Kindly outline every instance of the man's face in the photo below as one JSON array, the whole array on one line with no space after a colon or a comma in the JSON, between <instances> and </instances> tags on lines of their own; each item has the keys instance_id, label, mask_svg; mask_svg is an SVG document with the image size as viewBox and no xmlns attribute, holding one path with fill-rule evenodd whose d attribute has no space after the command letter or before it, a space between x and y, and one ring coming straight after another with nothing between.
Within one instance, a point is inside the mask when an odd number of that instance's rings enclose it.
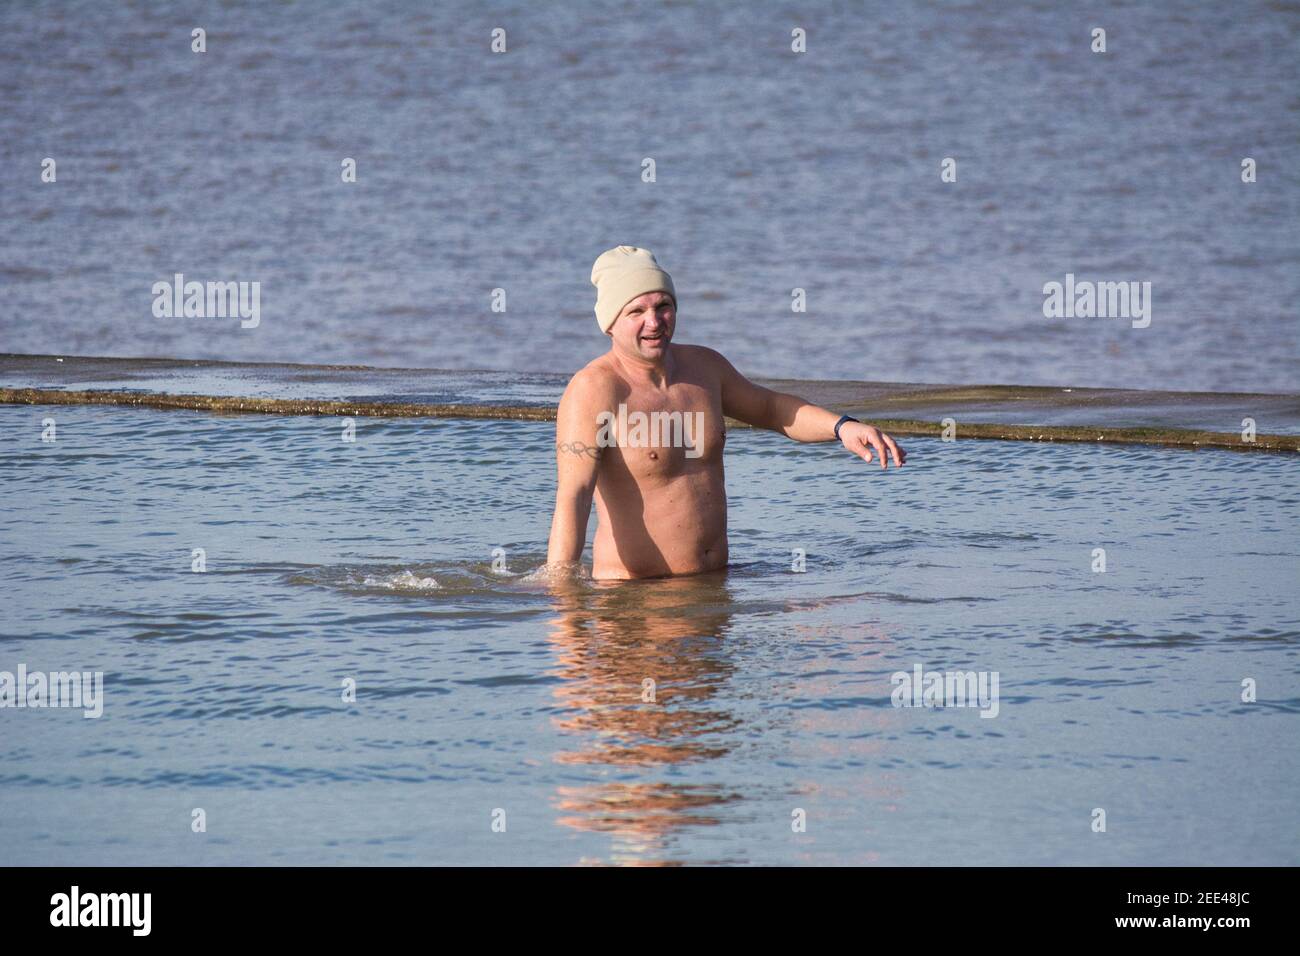
<instances>
[{"instance_id":1,"label":"man's face","mask_svg":"<svg viewBox=\"0 0 1300 956\"><path fill-rule=\"evenodd\" d=\"M610 330L616 348L630 355L653 361L659 361L664 358L675 327L675 304L671 295L664 292L648 292L626 303Z\"/></svg>"}]
</instances>

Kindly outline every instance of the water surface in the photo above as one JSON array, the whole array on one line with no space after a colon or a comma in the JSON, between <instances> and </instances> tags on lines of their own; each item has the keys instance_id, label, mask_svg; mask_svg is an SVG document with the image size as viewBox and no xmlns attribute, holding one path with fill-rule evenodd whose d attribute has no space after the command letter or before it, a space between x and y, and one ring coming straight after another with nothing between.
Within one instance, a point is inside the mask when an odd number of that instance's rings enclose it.
<instances>
[{"instance_id":1,"label":"water surface","mask_svg":"<svg viewBox=\"0 0 1300 956\"><path fill-rule=\"evenodd\" d=\"M349 445L336 419L248 417L126 409L0 407L0 575L5 595L0 670L103 670L105 716L88 721L72 710L0 710L0 837L9 863L141 864L370 863L1296 864L1300 553L1293 456L915 439L905 469L884 475L830 445L800 446L768 433L733 431L726 446L733 567L724 574L657 582L549 584L532 573L543 560L553 489L551 424L389 419L360 421ZM967 709L894 708L890 674L922 667L999 672L998 717ZM41 418L53 415L58 441L41 443ZM1107 833L1090 831L1094 807L1107 810ZM207 833L190 832L195 807L207 811ZM1257 681L1258 702L1241 702L1241 681ZM191 572L193 548L205 549L207 572ZM343 679L356 680L356 703L341 701ZM1094 548L1106 549L1107 572L1093 573ZM806 813L807 833L791 832L794 811ZM656 703L641 701L646 678L655 681ZM506 833L490 829L496 809L505 810Z\"/></svg>"},{"instance_id":2,"label":"water surface","mask_svg":"<svg viewBox=\"0 0 1300 956\"><path fill-rule=\"evenodd\" d=\"M571 373L607 347L595 324L590 268L599 252L625 242L654 249L680 293L679 340L720 348L746 374L800 378L1281 392L1298 390L1296 301L1300 301L1300 11L1287 2L1070 3L991 0L941 4L493 3L115 3L0 3L0 155L7 171L0 195L0 351ZM261 282L261 325L243 330L237 320L154 319L152 284L180 272L191 280ZM1086 280L1152 283L1151 327L1135 330L1123 319L1044 319L1042 287L1070 273ZM490 53L491 30L507 30L508 53ZM1091 53L1091 30L1107 29L1108 53ZM807 30L808 53L790 52L793 28ZM207 29L208 53L190 52L194 28ZM57 160L58 182L40 182L43 158ZM343 158L357 160L357 183L341 182ZM1257 161L1257 182L1241 182L1242 158ZM957 161L957 182L940 181L943 159ZM792 313L792 289L806 290L807 312ZM507 312L492 312L493 289L506 291ZM656 161L656 183L641 181L644 158Z\"/></svg>"}]
</instances>

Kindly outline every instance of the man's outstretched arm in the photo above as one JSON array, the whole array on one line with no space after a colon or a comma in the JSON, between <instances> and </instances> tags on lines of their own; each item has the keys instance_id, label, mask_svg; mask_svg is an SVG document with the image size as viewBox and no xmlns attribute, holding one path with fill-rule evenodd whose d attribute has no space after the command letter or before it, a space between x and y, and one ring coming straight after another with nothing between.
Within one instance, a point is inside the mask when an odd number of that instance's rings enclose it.
<instances>
[{"instance_id":1,"label":"man's outstretched arm","mask_svg":"<svg viewBox=\"0 0 1300 956\"><path fill-rule=\"evenodd\" d=\"M601 383L588 373L580 371L569 384L561 400L557 413L556 437L557 485L556 500L548 547L547 564L557 564L579 562L585 545L587 528L602 450L596 443L598 428L597 417L603 391Z\"/></svg>"},{"instance_id":2,"label":"man's outstretched arm","mask_svg":"<svg viewBox=\"0 0 1300 956\"><path fill-rule=\"evenodd\" d=\"M841 416L797 396L779 392L757 385L738 372L724 356L714 351L722 383L722 398L724 414L754 426L779 432L794 440L802 442L817 442L835 440L835 426ZM839 441L851 452L869 462L878 456L881 468L886 468L889 456L898 467L906 461L906 454L891 437L873 426L857 422L846 422L839 430Z\"/></svg>"}]
</instances>

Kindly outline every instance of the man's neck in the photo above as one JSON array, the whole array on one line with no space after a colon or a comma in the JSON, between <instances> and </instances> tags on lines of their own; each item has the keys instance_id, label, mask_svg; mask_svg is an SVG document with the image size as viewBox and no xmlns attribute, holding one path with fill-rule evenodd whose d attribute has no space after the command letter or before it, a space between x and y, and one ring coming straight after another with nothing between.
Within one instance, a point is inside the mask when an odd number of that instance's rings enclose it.
<instances>
[{"instance_id":1,"label":"man's neck","mask_svg":"<svg viewBox=\"0 0 1300 956\"><path fill-rule=\"evenodd\" d=\"M624 376L634 382L661 389L670 385L675 371L675 361L673 355L673 347L671 343L665 348L663 359L657 362L637 355L630 355L620 351L617 347L613 347L610 354L615 364Z\"/></svg>"}]
</instances>

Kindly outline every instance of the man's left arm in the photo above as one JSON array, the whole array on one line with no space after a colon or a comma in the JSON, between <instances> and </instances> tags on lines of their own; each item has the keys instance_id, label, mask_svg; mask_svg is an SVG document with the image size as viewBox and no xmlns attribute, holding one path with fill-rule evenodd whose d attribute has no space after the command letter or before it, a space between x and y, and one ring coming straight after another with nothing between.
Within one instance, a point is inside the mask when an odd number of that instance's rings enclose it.
<instances>
[{"instance_id":1,"label":"man's left arm","mask_svg":"<svg viewBox=\"0 0 1300 956\"><path fill-rule=\"evenodd\" d=\"M768 389L751 382L735 369L721 353L713 352L721 380L723 414L754 426L779 432L798 442L821 442L835 439L835 426L842 416L797 396ZM892 438L874 426L849 420L839 428L839 441L851 452L869 462L878 457L881 468L886 468L889 456L898 467L906 461L906 454Z\"/></svg>"}]
</instances>

